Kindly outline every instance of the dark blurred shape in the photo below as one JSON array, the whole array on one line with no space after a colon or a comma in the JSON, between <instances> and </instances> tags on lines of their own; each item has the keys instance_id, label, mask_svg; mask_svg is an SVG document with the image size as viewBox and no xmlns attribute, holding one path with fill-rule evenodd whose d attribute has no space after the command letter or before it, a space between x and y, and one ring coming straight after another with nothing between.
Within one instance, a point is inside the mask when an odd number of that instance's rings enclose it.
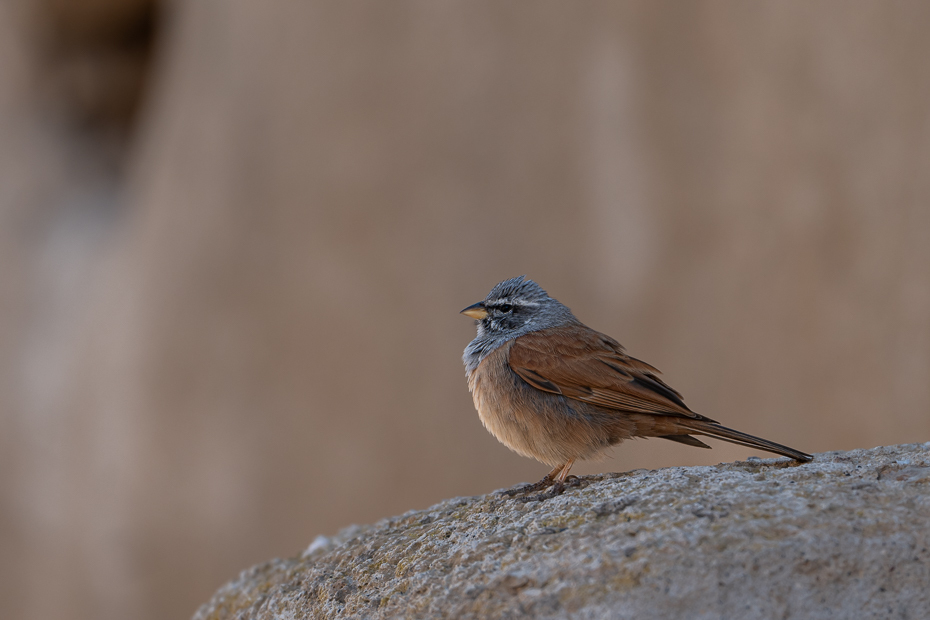
<instances>
[{"instance_id":1,"label":"dark blurred shape","mask_svg":"<svg viewBox=\"0 0 930 620\"><path fill-rule=\"evenodd\" d=\"M157 0L42 0L39 24L46 73L43 77L46 95L56 110L70 122L93 133L100 139L115 141L118 148L125 145L145 97L160 20L161 1Z\"/></svg>"}]
</instances>

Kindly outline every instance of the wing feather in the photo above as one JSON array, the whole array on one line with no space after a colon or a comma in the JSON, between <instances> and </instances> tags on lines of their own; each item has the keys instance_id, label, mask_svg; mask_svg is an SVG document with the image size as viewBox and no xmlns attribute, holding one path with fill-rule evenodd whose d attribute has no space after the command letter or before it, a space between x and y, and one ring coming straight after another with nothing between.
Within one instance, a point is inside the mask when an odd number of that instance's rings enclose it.
<instances>
[{"instance_id":1,"label":"wing feather","mask_svg":"<svg viewBox=\"0 0 930 620\"><path fill-rule=\"evenodd\" d=\"M535 388L601 407L626 412L666 415L712 421L693 412L685 405L680 394L658 378L659 371L650 365L626 354L622 346L611 338L579 324L534 332L516 339L509 350L509 365L515 373Z\"/></svg>"}]
</instances>

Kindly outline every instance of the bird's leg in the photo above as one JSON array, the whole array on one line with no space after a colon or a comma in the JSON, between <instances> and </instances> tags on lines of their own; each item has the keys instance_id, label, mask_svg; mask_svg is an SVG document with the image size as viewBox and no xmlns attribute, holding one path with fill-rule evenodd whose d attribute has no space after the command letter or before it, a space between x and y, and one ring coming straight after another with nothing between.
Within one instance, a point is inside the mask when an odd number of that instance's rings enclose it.
<instances>
[{"instance_id":1,"label":"bird's leg","mask_svg":"<svg viewBox=\"0 0 930 620\"><path fill-rule=\"evenodd\" d=\"M558 473L555 477L554 483L549 490L544 493L528 497L520 498L521 502L538 501L543 501L557 496L562 494L566 488L565 481L574 462L574 458L561 467L554 469L547 478L555 473L557 469ZM571 484L568 486L575 486L575 484Z\"/></svg>"},{"instance_id":2,"label":"bird's leg","mask_svg":"<svg viewBox=\"0 0 930 620\"><path fill-rule=\"evenodd\" d=\"M553 482L558 474L564 469L565 465L558 465L552 470L542 479L536 483L527 485L522 485L518 487L504 491L500 494L512 497L542 490L550 486Z\"/></svg>"},{"instance_id":3,"label":"bird's leg","mask_svg":"<svg viewBox=\"0 0 930 620\"><path fill-rule=\"evenodd\" d=\"M573 464L574 460L571 460L565 467L561 473L560 477L566 488L581 486L587 486L587 483L584 483L581 478L573 475L569 476L568 472Z\"/></svg>"}]
</instances>

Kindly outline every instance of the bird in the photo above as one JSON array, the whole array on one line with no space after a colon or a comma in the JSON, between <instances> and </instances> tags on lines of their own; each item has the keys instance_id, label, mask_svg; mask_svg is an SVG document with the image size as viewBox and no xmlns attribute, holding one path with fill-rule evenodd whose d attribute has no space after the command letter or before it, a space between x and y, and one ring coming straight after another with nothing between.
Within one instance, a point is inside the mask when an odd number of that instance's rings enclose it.
<instances>
[{"instance_id":1,"label":"bird","mask_svg":"<svg viewBox=\"0 0 930 620\"><path fill-rule=\"evenodd\" d=\"M522 456L533 458L553 468L541 481L522 490L523 494L549 488L548 492L529 498L543 500L563 493L574 462L600 456L609 448L631 438L660 438L695 447L711 448L696 436L713 438L786 456L804 463L813 460L807 453L723 426L715 420L692 411L684 402L682 395L664 381L655 367L629 355L618 341L581 323L566 306L548 295L542 287L524 275L499 282L484 299L463 309L460 313L476 320L477 334L462 353L468 387L483 426L504 445Z\"/></svg>"}]
</instances>

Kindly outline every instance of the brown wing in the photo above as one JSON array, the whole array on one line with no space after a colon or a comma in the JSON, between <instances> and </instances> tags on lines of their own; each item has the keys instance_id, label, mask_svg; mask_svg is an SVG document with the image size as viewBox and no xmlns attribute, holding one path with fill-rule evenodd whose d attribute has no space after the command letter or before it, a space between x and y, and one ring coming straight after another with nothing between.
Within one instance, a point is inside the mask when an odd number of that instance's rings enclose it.
<instances>
[{"instance_id":1,"label":"brown wing","mask_svg":"<svg viewBox=\"0 0 930 620\"><path fill-rule=\"evenodd\" d=\"M516 339L509 350L509 364L514 372L531 385L538 389L602 407L626 412L667 415L712 421L691 411L684 403L680 394L658 378L659 371L648 364L627 355L621 345L610 337L579 324L534 332Z\"/></svg>"}]
</instances>

